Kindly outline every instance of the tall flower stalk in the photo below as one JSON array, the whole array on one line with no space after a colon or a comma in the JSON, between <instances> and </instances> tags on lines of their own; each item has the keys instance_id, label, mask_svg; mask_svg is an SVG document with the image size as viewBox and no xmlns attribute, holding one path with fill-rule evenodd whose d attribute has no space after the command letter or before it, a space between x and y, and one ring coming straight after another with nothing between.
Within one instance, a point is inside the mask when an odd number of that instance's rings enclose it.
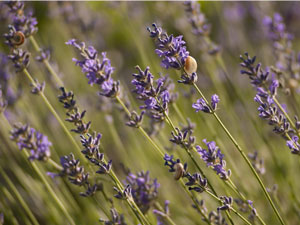
<instances>
[{"instance_id":1,"label":"tall flower stalk","mask_svg":"<svg viewBox=\"0 0 300 225\"><path fill-rule=\"evenodd\" d=\"M122 95L119 81L114 81L111 75L114 69L111 66L110 62L108 58L106 58L106 53L102 53L102 60L99 60L97 51L91 46L87 48L84 42L80 43L75 42L77 41L73 39L66 43L73 46L81 52L82 60L73 59L76 63L78 65L82 68L82 72L85 73L90 85L94 85L95 84L99 86L101 91L99 94L116 100L122 107L130 119L127 125L134 127L140 130L140 131L153 146L162 158L164 157L164 152L157 144L147 133L140 125L143 114L140 116L135 113L131 113L120 97ZM196 205L196 202L192 195L189 195L193 200ZM157 102L156 98L152 99ZM149 103L151 106L151 102L146 102ZM198 168L202 171L200 167ZM231 218L229 215L228 213L229 218Z\"/></svg>"},{"instance_id":2,"label":"tall flower stalk","mask_svg":"<svg viewBox=\"0 0 300 225\"><path fill-rule=\"evenodd\" d=\"M100 133L92 135L89 130L90 128L91 122L84 123L84 118L86 111L80 112L79 108L77 105L73 92L66 92L64 88L61 88L62 94L58 97L60 102L63 104L67 112L66 115L69 116L66 120L74 125L75 129L70 130L81 135L81 143L84 148L81 152L89 161L91 163L99 167L99 170L95 173L103 174L107 174L112 180L116 184L116 189L122 196L127 201L128 205L132 210L142 224L150 224L140 208L137 205L132 197L128 187L124 187L112 169L112 162L111 160L107 162L103 153L100 152L100 139L102 135ZM83 182L86 183L86 181Z\"/></svg>"},{"instance_id":3,"label":"tall flower stalk","mask_svg":"<svg viewBox=\"0 0 300 225\"><path fill-rule=\"evenodd\" d=\"M267 191L265 186L247 156L244 152L241 147L236 140L229 131L210 104L202 92L196 84L197 78L196 69L197 71L197 64L190 70L191 66L186 62L187 59L195 64L191 58L186 50L185 42L183 41L181 36L174 38L172 34L170 36L159 27L155 24L153 24L153 31L149 27L148 30L150 33L150 37L156 41L156 52L161 59L162 57L162 65L165 69L172 68L182 71L181 79L177 82L193 86L201 97L203 103L208 109L210 114L212 114L224 131L228 137L232 142L248 166L251 170L256 179L260 185L266 197L275 213L281 224L285 224L276 207Z\"/></svg>"},{"instance_id":4,"label":"tall flower stalk","mask_svg":"<svg viewBox=\"0 0 300 225\"><path fill-rule=\"evenodd\" d=\"M55 201L57 205L62 211L66 217L70 224L74 225L76 224L71 216L66 209L64 205L61 201L57 196L52 188L44 176L39 169L38 165L33 161L31 164L34 170L37 174L43 183L44 183L45 187L51 196ZM7 128L11 128L12 130L12 127L5 116L1 113L3 123L5 124ZM26 157L29 158L30 156L28 152L27 151L23 151Z\"/></svg>"}]
</instances>

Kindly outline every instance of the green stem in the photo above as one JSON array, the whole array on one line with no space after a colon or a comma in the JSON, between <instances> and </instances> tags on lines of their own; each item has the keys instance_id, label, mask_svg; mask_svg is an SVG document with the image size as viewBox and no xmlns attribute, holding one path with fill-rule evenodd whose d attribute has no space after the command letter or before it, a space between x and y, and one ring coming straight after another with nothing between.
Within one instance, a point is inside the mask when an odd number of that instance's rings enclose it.
<instances>
[{"instance_id":1,"label":"green stem","mask_svg":"<svg viewBox=\"0 0 300 225\"><path fill-rule=\"evenodd\" d=\"M80 157L82 161L84 158L81 153L81 149L71 134L68 129L65 125L64 123L59 116L51 104L48 99L44 94L43 92L40 92L40 95L48 108L54 116L61 126L68 137L70 141L71 141L75 148L78 152ZM36 83L30 74L27 69L23 69L25 70L23 71L27 77L33 85L36 85Z\"/></svg>"},{"instance_id":2,"label":"green stem","mask_svg":"<svg viewBox=\"0 0 300 225\"><path fill-rule=\"evenodd\" d=\"M248 205L248 206L250 210L253 210L254 209L253 206L250 205L247 200L245 196L240 192L236 186L229 177L228 182L229 183L225 182L227 186L228 185L243 201ZM256 216L259 220L261 224L266 225L266 224L257 212Z\"/></svg>"},{"instance_id":3,"label":"green stem","mask_svg":"<svg viewBox=\"0 0 300 225\"><path fill-rule=\"evenodd\" d=\"M58 206L62 210L70 224L75 225L75 223L70 215L60 200L57 196L48 182L37 166L36 162L32 161L30 164L38 175L44 184L47 190L53 198ZM6 117L5 117L2 112L3 122L7 123L6 124L6 127L12 129L12 127L9 122L8 122ZM28 159L29 156L29 154L27 151L23 151L25 155Z\"/></svg>"},{"instance_id":4,"label":"green stem","mask_svg":"<svg viewBox=\"0 0 300 225\"><path fill-rule=\"evenodd\" d=\"M50 158L46 161L48 162L56 169L60 171L64 169L63 168L53 160Z\"/></svg>"},{"instance_id":5,"label":"green stem","mask_svg":"<svg viewBox=\"0 0 300 225\"><path fill-rule=\"evenodd\" d=\"M208 180L200 166L199 166L197 162L193 156L190 151L184 143L183 142L183 146L186 152L189 156L190 157L194 164L201 174L203 176L206 178L209 186L212 190L215 195L217 195L217 194L213 187ZM178 135L178 131L177 131L175 126L172 121L164 109L163 112L163 113L168 123L171 127L173 131L177 135ZM162 107L158 98L156 96L155 98L156 100L161 107ZM195 151L197 152L196 148Z\"/></svg>"},{"instance_id":6,"label":"green stem","mask_svg":"<svg viewBox=\"0 0 300 225\"><path fill-rule=\"evenodd\" d=\"M21 195L17 189L14 185L13 183L3 170L4 169L0 168L0 172L3 177L10 188L15 195L17 199L20 203L24 209L25 211L28 215L34 225L39 225L39 223L31 211L27 204L24 200Z\"/></svg>"},{"instance_id":7,"label":"green stem","mask_svg":"<svg viewBox=\"0 0 300 225\"><path fill-rule=\"evenodd\" d=\"M288 120L293 128L297 133L297 135L300 139L300 133L297 129L294 123L291 119L287 113L283 108L275 96L274 95L273 99L276 104Z\"/></svg>"},{"instance_id":8,"label":"green stem","mask_svg":"<svg viewBox=\"0 0 300 225\"><path fill-rule=\"evenodd\" d=\"M136 216L142 224L145 224L150 225L150 223L145 216L141 211L137 205L136 204L134 200L130 198L126 198L126 200L128 204ZM117 177L113 170L111 170L109 174L112 179L115 183L119 190L122 191L124 190L124 188L122 184ZM106 163L105 159L104 162L105 163Z\"/></svg>"},{"instance_id":9,"label":"green stem","mask_svg":"<svg viewBox=\"0 0 300 225\"><path fill-rule=\"evenodd\" d=\"M60 86L58 87L62 87L64 86L63 82L59 77L52 67L47 59L44 59L43 62L45 65L47 69L54 78L57 83ZM29 38L29 39L33 46L36 51L40 53L42 49L41 49L33 36L31 35Z\"/></svg>"},{"instance_id":10,"label":"green stem","mask_svg":"<svg viewBox=\"0 0 300 225\"><path fill-rule=\"evenodd\" d=\"M239 218L243 220L246 224L251 225L252 225L249 221L236 210L231 206L230 206L229 210L233 211ZM222 204L223 204L222 200L209 191L207 190L205 190L205 192L215 199L217 201L221 203ZM225 211L227 211L226 209Z\"/></svg>"},{"instance_id":11,"label":"green stem","mask_svg":"<svg viewBox=\"0 0 300 225\"><path fill-rule=\"evenodd\" d=\"M194 203L194 204L199 212L203 217L204 219L207 223L208 224L210 225L211 223L208 218L206 214L203 212L199 206L199 205L196 200L192 193L189 191L187 189L185 185L185 184L181 178L180 181L181 185L185 191L190 197Z\"/></svg>"},{"instance_id":12,"label":"green stem","mask_svg":"<svg viewBox=\"0 0 300 225\"><path fill-rule=\"evenodd\" d=\"M160 148L152 139L146 132L142 127L137 128L140 130L140 131L154 147L156 151L160 154L161 157L164 157L164 153L163 152ZM131 114L129 110L120 98L117 95L116 99L130 118ZM197 203L193 197L186 188L186 187L181 179L182 185L184 189L192 199L195 205L197 206ZM198 209L200 212L201 214L201 209Z\"/></svg>"},{"instance_id":13,"label":"green stem","mask_svg":"<svg viewBox=\"0 0 300 225\"><path fill-rule=\"evenodd\" d=\"M279 213L271 198L264 185L262 181L254 168L244 152L243 151L241 147L239 146L237 142L225 126L221 120L218 116L215 111L212 110L213 113L212 113L215 118L225 132L229 138L233 143L248 165L255 177L259 183L264 193L272 208L279 220L282 225L285 225L285 223ZM204 100L208 106L210 105L205 97L201 91L195 83L193 85L197 91Z\"/></svg>"}]
</instances>

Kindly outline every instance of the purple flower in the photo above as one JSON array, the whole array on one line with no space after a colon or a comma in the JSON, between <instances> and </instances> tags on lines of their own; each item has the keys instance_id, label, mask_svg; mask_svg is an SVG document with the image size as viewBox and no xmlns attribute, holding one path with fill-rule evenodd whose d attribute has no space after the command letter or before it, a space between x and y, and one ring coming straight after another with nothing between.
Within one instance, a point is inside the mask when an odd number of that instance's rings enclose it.
<instances>
[{"instance_id":1,"label":"purple flower","mask_svg":"<svg viewBox=\"0 0 300 225\"><path fill-rule=\"evenodd\" d=\"M14 15L13 22L13 24L17 31L21 31L26 37L28 37L34 34L38 31L37 25L38 23L35 17L33 17L33 13L31 10L29 13L21 15L18 14Z\"/></svg>"},{"instance_id":2,"label":"purple flower","mask_svg":"<svg viewBox=\"0 0 300 225\"><path fill-rule=\"evenodd\" d=\"M201 98L197 100L197 102L192 104L192 106L195 110L196 108L196 112L202 111L206 113L211 113L210 107L208 106L203 98Z\"/></svg>"},{"instance_id":3,"label":"purple flower","mask_svg":"<svg viewBox=\"0 0 300 225\"><path fill-rule=\"evenodd\" d=\"M152 30L148 27L147 29L150 33L150 37L154 39L155 40L156 48L155 53L162 59L161 63L162 67L166 68L166 69L170 68L181 69L185 62L185 59L189 56L189 52L186 49L185 42L182 35L175 37L171 34L170 36L154 23L152 25L154 29Z\"/></svg>"},{"instance_id":4,"label":"purple flower","mask_svg":"<svg viewBox=\"0 0 300 225\"><path fill-rule=\"evenodd\" d=\"M132 74L134 78L131 82L136 88L132 91L136 93L138 99L143 101L144 105L140 106L141 109L147 109L148 113L153 121L157 123L161 123L164 119L164 113L168 113L168 105L176 100L177 95L171 92L173 90L174 86L171 80L166 76L161 76L158 80L153 80L153 76L150 71L150 68L148 67L143 71L139 66L135 66L139 73Z\"/></svg>"},{"instance_id":5,"label":"purple flower","mask_svg":"<svg viewBox=\"0 0 300 225\"><path fill-rule=\"evenodd\" d=\"M59 175L62 176L68 176L70 182L76 185L80 186L90 183L88 182L89 174L84 172L84 167L81 167L78 158L77 161L72 153L70 155L61 157L60 160L60 164L62 165L63 169L60 173Z\"/></svg>"},{"instance_id":6,"label":"purple flower","mask_svg":"<svg viewBox=\"0 0 300 225\"><path fill-rule=\"evenodd\" d=\"M211 105L213 110L215 111L217 108L217 104L218 104L220 100L218 95L215 94L211 96Z\"/></svg>"},{"instance_id":7,"label":"purple flower","mask_svg":"<svg viewBox=\"0 0 300 225\"><path fill-rule=\"evenodd\" d=\"M214 141L209 142L205 139L202 141L206 144L207 148L208 149L204 149L199 146L196 146L196 148L201 157L208 167L212 167L216 173L220 176L221 179L225 179L226 180L230 177L231 173L231 171L230 170L226 171L225 166L226 168L226 163L224 159L223 160L224 156L221 152L221 151Z\"/></svg>"},{"instance_id":8,"label":"purple flower","mask_svg":"<svg viewBox=\"0 0 300 225\"><path fill-rule=\"evenodd\" d=\"M300 154L300 147L298 135L297 137L296 135L292 137L292 140L288 140L286 143L286 144L289 148L290 149L292 154Z\"/></svg>"},{"instance_id":9,"label":"purple flower","mask_svg":"<svg viewBox=\"0 0 300 225\"><path fill-rule=\"evenodd\" d=\"M30 54L26 51L21 50L23 49L13 49L12 53L7 57L14 63L14 67L15 67L17 72L20 72L27 68L29 64L30 60Z\"/></svg>"},{"instance_id":10,"label":"purple flower","mask_svg":"<svg viewBox=\"0 0 300 225\"><path fill-rule=\"evenodd\" d=\"M45 161L49 158L51 154L50 149L51 143L46 136L32 128L27 125L17 124L18 125L14 125L14 129L11 132L11 139L17 143L18 147L20 150L24 149L28 150L30 154L29 159L30 161L34 160Z\"/></svg>"},{"instance_id":11,"label":"purple flower","mask_svg":"<svg viewBox=\"0 0 300 225\"><path fill-rule=\"evenodd\" d=\"M72 58L75 64L81 67L83 72L86 76L88 78L88 82L91 86L95 84L98 85L101 91L99 94L108 97L114 97L118 95L120 90L119 89L119 82L114 81L111 77L112 72L113 73L114 69L111 65L110 60L106 56L106 52L101 52L102 58L101 60L98 56L98 53L93 46L86 47L86 45L84 42L78 43L74 38L65 43L73 46L80 51L81 59Z\"/></svg>"},{"instance_id":12,"label":"purple flower","mask_svg":"<svg viewBox=\"0 0 300 225\"><path fill-rule=\"evenodd\" d=\"M24 11L24 3L12 3L13 1L5 3L9 8L12 18L12 24L16 30L21 32L26 36L24 37L28 37L34 34L38 31L37 24L38 24L37 19L33 16L33 12L31 11L28 12Z\"/></svg>"},{"instance_id":13,"label":"purple flower","mask_svg":"<svg viewBox=\"0 0 300 225\"><path fill-rule=\"evenodd\" d=\"M269 88L270 91L272 96L275 96L277 93L277 89L279 86L279 81L275 79L274 79L271 84Z\"/></svg>"},{"instance_id":14,"label":"purple flower","mask_svg":"<svg viewBox=\"0 0 300 225\"><path fill-rule=\"evenodd\" d=\"M279 41L279 40L287 37L291 38L291 35L285 32L285 24L283 23L283 19L281 15L278 13L274 13L273 19L272 17L266 16L263 20L263 24L267 27L268 31L268 35L271 40L275 41Z\"/></svg>"},{"instance_id":15,"label":"purple flower","mask_svg":"<svg viewBox=\"0 0 300 225\"><path fill-rule=\"evenodd\" d=\"M226 210L230 210L232 208L233 202L233 198L231 197L224 196L220 196L221 201L222 199L222 203L223 205L217 208L218 210L219 212L219 210L223 211Z\"/></svg>"},{"instance_id":16,"label":"purple flower","mask_svg":"<svg viewBox=\"0 0 300 225\"><path fill-rule=\"evenodd\" d=\"M252 81L250 82L256 87L257 93L254 99L259 104L258 111L260 117L268 121L269 125L275 126L274 127L273 131L278 134L282 135L283 138L286 138L290 136L290 133L298 133L294 128L293 129L284 114L284 112L281 112L279 105L275 104L275 99L277 92L277 90L280 86L279 81L272 77L271 81L267 79L269 72L264 72L261 67L261 64L259 63L255 66L255 61L256 57L251 58L247 53L245 53L246 59L241 56L240 57L242 61L241 66L247 70L241 70L241 74L247 74ZM297 154L297 146L293 144L293 141L288 141L287 144L290 149L292 149L292 153ZM277 23L282 20L278 14L276 18ZM282 109L286 111L286 109L281 104Z\"/></svg>"},{"instance_id":17,"label":"purple flower","mask_svg":"<svg viewBox=\"0 0 300 225\"><path fill-rule=\"evenodd\" d=\"M157 179L152 180L149 175L149 171L145 172L144 173L143 171L136 174L131 173L129 172L126 178L125 185L130 185L131 189L131 194L134 200L138 206L139 206L143 213L146 213L150 208L154 202L157 198L158 193L158 189L160 185L157 181Z\"/></svg>"}]
</instances>

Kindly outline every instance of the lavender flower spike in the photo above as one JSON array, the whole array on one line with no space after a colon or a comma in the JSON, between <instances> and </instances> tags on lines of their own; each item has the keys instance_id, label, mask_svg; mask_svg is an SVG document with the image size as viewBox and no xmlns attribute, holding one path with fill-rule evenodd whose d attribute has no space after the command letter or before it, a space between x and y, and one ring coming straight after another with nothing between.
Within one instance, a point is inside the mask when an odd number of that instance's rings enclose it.
<instances>
[{"instance_id":1,"label":"lavender flower spike","mask_svg":"<svg viewBox=\"0 0 300 225\"><path fill-rule=\"evenodd\" d=\"M218 95L215 94L211 96L211 105L208 105L203 98L198 99L197 102L192 104L192 107L197 110L195 111L197 112L201 111L207 113L213 113L217 108L217 104L219 103L220 99Z\"/></svg>"},{"instance_id":2,"label":"lavender flower spike","mask_svg":"<svg viewBox=\"0 0 300 225\"><path fill-rule=\"evenodd\" d=\"M292 137L292 140L288 140L286 143L289 148L290 149L292 154L298 154L299 156L300 152L300 145L298 135L297 137L296 135Z\"/></svg>"},{"instance_id":3,"label":"lavender flower spike","mask_svg":"<svg viewBox=\"0 0 300 225\"><path fill-rule=\"evenodd\" d=\"M16 124L11 132L11 139L16 142L20 150L25 149L29 151L30 153L29 160L34 160L45 161L51 156L50 147L53 144L48 140L47 136L44 135L38 131L37 131L33 128L29 127L28 125Z\"/></svg>"},{"instance_id":4,"label":"lavender flower spike","mask_svg":"<svg viewBox=\"0 0 300 225\"><path fill-rule=\"evenodd\" d=\"M211 105L213 110L215 111L217 108L217 104L219 103L220 99L218 95L214 94L213 96L212 94L211 101Z\"/></svg>"},{"instance_id":5,"label":"lavender flower spike","mask_svg":"<svg viewBox=\"0 0 300 225\"><path fill-rule=\"evenodd\" d=\"M224 156L221 152L221 151L214 141L209 142L205 139L202 141L206 144L207 148L208 149L204 149L199 146L196 146L196 148L201 157L204 161L208 167L212 167L215 172L219 175L221 179L228 180L231 175L231 171L229 170L226 171L225 166L226 168L226 161L222 158L224 158Z\"/></svg>"},{"instance_id":6,"label":"lavender flower spike","mask_svg":"<svg viewBox=\"0 0 300 225\"><path fill-rule=\"evenodd\" d=\"M126 178L125 185L130 185L131 189L131 193L134 200L139 207L143 213L146 213L150 208L157 198L158 194L158 189L160 185L157 181L157 179L150 179L150 176L149 171L145 172L144 173L143 171L136 174L129 172Z\"/></svg>"},{"instance_id":7,"label":"lavender flower spike","mask_svg":"<svg viewBox=\"0 0 300 225\"><path fill-rule=\"evenodd\" d=\"M175 37L173 35L169 35L154 23L152 25L154 29L152 30L148 27L147 29L150 33L150 37L154 39L156 44L156 49L155 51L158 56L162 59L161 63L162 67L166 68L166 69L170 68L181 69L182 65L184 65L186 59L189 55L189 53L186 49L185 42L182 35Z\"/></svg>"},{"instance_id":8,"label":"lavender flower spike","mask_svg":"<svg viewBox=\"0 0 300 225\"><path fill-rule=\"evenodd\" d=\"M78 43L74 38L65 43L71 45L78 49L82 58L81 60L74 58L75 64L81 67L83 72L89 80L88 82L91 86L95 84L99 86L101 91L99 94L107 97L116 97L119 93L119 81L114 81L111 77L112 72L113 74L114 69L111 65L110 60L106 56L106 52L101 52L102 59L98 58L98 53L93 46L86 47L86 45L84 42Z\"/></svg>"}]
</instances>

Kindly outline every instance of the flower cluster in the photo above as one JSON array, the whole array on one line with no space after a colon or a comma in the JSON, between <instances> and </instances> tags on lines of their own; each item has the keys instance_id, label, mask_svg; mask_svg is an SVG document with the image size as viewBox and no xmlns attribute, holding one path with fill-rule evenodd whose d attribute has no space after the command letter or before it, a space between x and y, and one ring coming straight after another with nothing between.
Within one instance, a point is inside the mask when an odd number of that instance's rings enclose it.
<instances>
[{"instance_id":1,"label":"flower cluster","mask_svg":"<svg viewBox=\"0 0 300 225\"><path fill-rule=\"evenodd\" d=\"M196 35L201 37L205 37L207 38L203 38L203 40L209 54L215 54L219 52L220 50L221 49L208 38L209 35L211 30L211 26L207 21L205 14L201 11L201 7L199 3L195 1L189 0L184 2L185 8L186 13L190 24L191 24L192 28L192 32Z\"/></svg>"},{"instance_id":2,"label":"flower cluster","mask_svg":"<svg viewBox=\"0 0 300 225\"><path fill-rule=\"evenodd\" d=\"M147 115L151 118L152 128L154 123L162 123L165 118L165 112L167 115L169 105L175 101L177 97L177 94L172 92L174 86L171 80L166 76L161 77L155 81L153 76L150 71L150 68L148 67L143 71L139 66L135 66L139 73L134 73L133 76L134 78L131 83L135 86L134 93L136 93L138 99L143 101L144 105L140 106L141 109L146 109Z\"/></svg>"},{"instance_id":3,"label":"flower cluster","mask_svg":"<svg viewBox=\"0 0 300 225\"><path fill-rule=\"evenodd\" d=\"M279 83L276 79L269 81L269 72L265 72L261 67L261 64L254 65L256 57L251 58L246 52L245 54L246 58L244 59L241 55L240 57L242 61L241 66L247 70L241 70L241 74L247 74L252 81L250 82L256 87L257 93L254 100L261 105L258 108L260 118L267 119L270 125L274 126L273 131L278 134L282 135L283 138L292 139L287 141L287 145L291 150L293 154L299 154L300 150L297 136L292 136L292 138L289 138L291 135L299 133L299 130L296 126L296 129L292 128L290 123L284 114L280 109L278 105L274 101L274 97L276 96Z\"/></svg>"},{"instance_id":4,"label":"flower cluster","mask_svg":"<svg viewBox=\"0 0 300 225\"><path fill-rule=\"evenodd\" d=\"M85 148L81 151L89 161L93 164L99 167L98 171L96 173L102 174L106 174L110 172L112 165L112 160L111 160L106 163L104 159L104 154L100 152L99 148L100 144L100 140L102 135L99 132L98 134L94 133L94 135L86 134L87 138L83 135L81 135L81 140L82 146Z\"/></svg>"},{"instance_id":5,"label":"flower cluster","mask_svg":"<svg viewBox=\"0 0 300 225\"><path fill-rule=\"evenodd\" d=\"M217 108L217 104L218 104L220 100L218 96L218 95L215 94L211 96L211 105L207 104L205 100L202 98L198 99L197 102L192 104L192 107L197 110L195 111L197 112L201 111L207 113L211 113L215 112Z\"/></svg>"},{"instance_id":6,"label":"flower cluster","mask_svg":"<svg viewBox=\"0 0 300 225\"><path fill-rule=\"evenodd\" d=\"M77 161L72 153L70 155L64 156L60 158L60 164L62 165L63 169L60 173L59 175L62 176L68 176L70 182L76 185L80 186L88 184L89 174L84 172L84 167L80 166L80 162L78 158Z\"/></svg>"},{"instance_id":7,"label":"flower cluster","mask_svg":"<svg viewBox=\"0 0 300 225\"><path fill-rule=\"evenodd\" d=\"M168 90L164 85L164 77L160 78L155 81L152 79L154 78L150 71L150 69L151 68L147 67L144 72L139 66L136 66L137 71L138 69L138 74L133 74L134 78L131 83L136 86L134 91L137 95L138 100L143 100L145 105L144 105L139 108L144 108L150 110L155 110L156 112L160 112L167 111L168 107L168 103L170 102L170 94ZM164 116L154 115L153 116L158 119ZM158 98L159 102L157 100Z\"/></svg>"},{"instance_id":8,"label":"flower cluster","mask_svg":"<svg viewBox=\"0 0 300 225\"><path fill-rule=\"evenodd\" d=\"M31 84L32 88L31 93L34 94L38 95L39 94L43 92L44 92L45 86L45 81L41 82L43 83L38 83L40 82L36 79L35 78L34 83Z\"/></svg>"},{"instance_id":9,"label":"flower cluster","mask_svg":"<svg viewBox=\"0 0 300 225\"><path fill-rule=\"evenodd\" d=\"M132 199L132 193L131 195L132 190L130 185L128 185L123 189L125 190L120 190L116 187L114 187L114 190L118 193L113 196L116 197L118 199L124 200L128 199Z\"/></svg>"},{"instance_id":10,"label":"flower cluster","mask_svg":"<svg viewBox=\"0 0 300 225\"><path fill-rule=\"evenodd\" d=\"M156 49L155 51L158 56L162 59L161 65L166 69L170 68L181 69L184 64L186 59L189 55L189 53L186 49L185 42L182 35L175 37L173 35L169 35L154 23L153 25L152 23L153 29L152 31L150 27L147 28L150 33L150 37L154 39L156 45Z\"/></svg>"},{"instance_id":11,"label":"flower cluster","mask_svg":"<svg viewBox=\"0 0 300 225\"><path fill-rule=\"evenodd\" d=\"M145 172L141 171L136 174L129 172L126 178L125 185L130 185L131 189L131 194L134 200L139 207L143 213L147 213L147 212L157 198L158 193L158 189L160 185L157 181L157 179L152 180L149 175L149 171Z\"/></svg>"},{"instance_id":12,"label":"flower cluster","mask_svg":"<svg viewBox=\"0 0 300 225\"><path fill-rule=\"evenodd\" d=\"M67 176L70 182L75 185L79 186L83 186L86 190L83 192L79 192L80 196L85 197L93 196L97 191L99 191L103 190L103 184L98 182L94 183L96 184L91 184L89 172L85 172L84 166L80 166L80 162L79 159L75 159L75 157L72 153L69 155L67 155L60 158L60 163L62 167L62 170L58 173L54 173L50 172L46 173L51 177L54 178L57 176L63 177Z\"/></svg>"},{"instance_id":13,"label":"flower cluster","mask_svg":"<svg viewBox=\"0 0 300 225\"><path fill-rule=\"evenodd\" d=\"M181 178L185 178L188 180L185 184L189 189L200 193L206 190L207 188L208 183L206 178L202 177L201 174L197 173L191 174L187 171L187 164L186 162L183 166L180 162L180 158L175 160L173 155L169 156L168 154L165 154L164 158L165 162L165 166L169 166L169 172L173 172L175 173L174 178L177 180Z\"/></svg>"},{"instance_id":14,"label":"flower cluster","mask_svg":"<svg viewBox=\"0 0 300 225\"><path fill-rule=\"evenodd\" d=\"M8 57L14 64L14 66L17 72L20 72L27 68L29 64L30 60L30 53L26 52L28 51L24 51L21 49L13 49L12 52Z\"/></svg>"},{"instance_id":15,"label":"flower cluster","mask_svg":"<svg viewBox=\"0 0 300 225\"><path fill-rule=\"evenodd\" d=\"M38 23L35 17L33 17L33 13L32 11L26 12L24 10L24 3L21 3L17 1L10 1L6 4L9 8L12 15L12 24L16 30L21 32L26 36L24 37L28 37L34 34L38 31L37 25Z\"/></svg>"},{"instance_id":16,"label":"flower cluster","mask_svg":"<svg viewBox=\"0 0 300 225\"><path fill-rule=\"evenodd\" d=\"M50 149L51 143L46 136L27 125L17 124L16 124L11 132L11 139L15 142L17 143L18 147L20 150L24 149L28 150L30 154L29 159L30 161L34 160L45 161L49 158L51 154Z\"/></svg>"},{"instance_id":17,"label":"flower cluster","mask_svg":"<svg viewBox=\"0 0 300 225\"><path fill-rule=\"evenodd\" d=\"M219 210L217 211L221 211L230 210L232 208L233 202L234 202L232 197L222 196L219 198L223 201L222 202L223 205L217 208Z\"/></svg>"},{"instance_id":18,"label":"flower cluster","mask_svg":"<svg viewBox=\"0 0 300 225\"><path fill-rule=\"evenodd\" d=\"M50 50L48 49L40 49L40 51L39 55L34 58L39 62L48 61L50 60L51 53L50 55Z\"/></svg>"},{"instance_id":19,"label":"flower cluster","mask_svg":"<svg viewBox=\"0 0 300 225\"><path fill-rule=\"evenodd\" d=\"M178 128L176 128L176 133L172 131L171 133L172 137L170 140L172 142L176 144L181 146L182 148L191 149L194 147L196 139L195 136L192 135L193 131L193 129L185 127L181 130Z\"/></svg>"},{"instance_id":20,"label":"flower cluster","mask_svg":"<svg viewBox=\"0 0 300 225\"><path fill-rule=\"evenodd\" d=\"M84 73L88 79L88 83L91 85L95 84L99 86L101 91L99 94L104 96L113 98L119 95L119 81L114 81L111 77L112 72L113 74L114 69L111 65L110 60L106 57L106 53L102 51L102 60L98 58L98 53L93 46L86 47L85 42L77 43L75 39L72 39L65 43L71 45L78 49L82 58L81 60L74 58L73 59L76 65L80 66L82 69L82 73Z\"/></svg>"},{"instance_id":21,"label":"flower cluster","mask_svg":"<svg viewBox=\"0 0 300 225\"><path fill-rule=\"evenodd\" d=\"M274 53L276 60L276 68L272 68L274 72L277 76L281 86L287 94L292 91L299 90L300 70L300 63L299 58L295 52L292 48L292 43L293 35L287 32L282 16L278 13L275 13L272 18L268 16L264 17L263 23L266 27L268 32L269 39L273 42Z\"/></svg>"},{"instance_id":22,"label":"flower cluster","mask_svg":"<svg viewBox=\"0 0 300 225\"><path fill-rule=\"evenodd\" d=\"M145 113L145 110L143 110L139 116L135 111L132 111L131 113L130 120L127 122L126 123L127 126L138 128L140 127L143 121L143 117Z\"/></svg>"},{"instance_id":23,"label":"flower cluster","mask_svg":"<svg viewBox=\"0 0 300 225\"><path fill-rule=\"evenodd\" d=\"M229 178L231 174L231 170L227 170L226 172L226 161L222 158L224 158L224 156L221 152L221 151L214 141L209 142L204 139L203 141L207 147L207 149L204 149L197 145L196 148L201 157L208 167L212 167L216 173L220 176L220 178L225 180L229 179Z\"/></svg>"},{"instance_id":24,"label":"flower cluster","mask_svg":"<svg viewBox=\"0 0 300 225\"><path fill-rule=\"evenodd\" d=\"M76 104L76 100L74 98L74 94L72 91L66 92L65 88L61 87L60 89L62 93L58 98L60 102L64 105L64 107L67 111L66 115L69 117L65 120L71 123L73 123L76 128L71 130L72 131L79 134L83 134L88 133L88 132L90 128L91 122L86 123L83 121L86 111L80 112L80 111Z\"/></svg>"}]
</instances>

